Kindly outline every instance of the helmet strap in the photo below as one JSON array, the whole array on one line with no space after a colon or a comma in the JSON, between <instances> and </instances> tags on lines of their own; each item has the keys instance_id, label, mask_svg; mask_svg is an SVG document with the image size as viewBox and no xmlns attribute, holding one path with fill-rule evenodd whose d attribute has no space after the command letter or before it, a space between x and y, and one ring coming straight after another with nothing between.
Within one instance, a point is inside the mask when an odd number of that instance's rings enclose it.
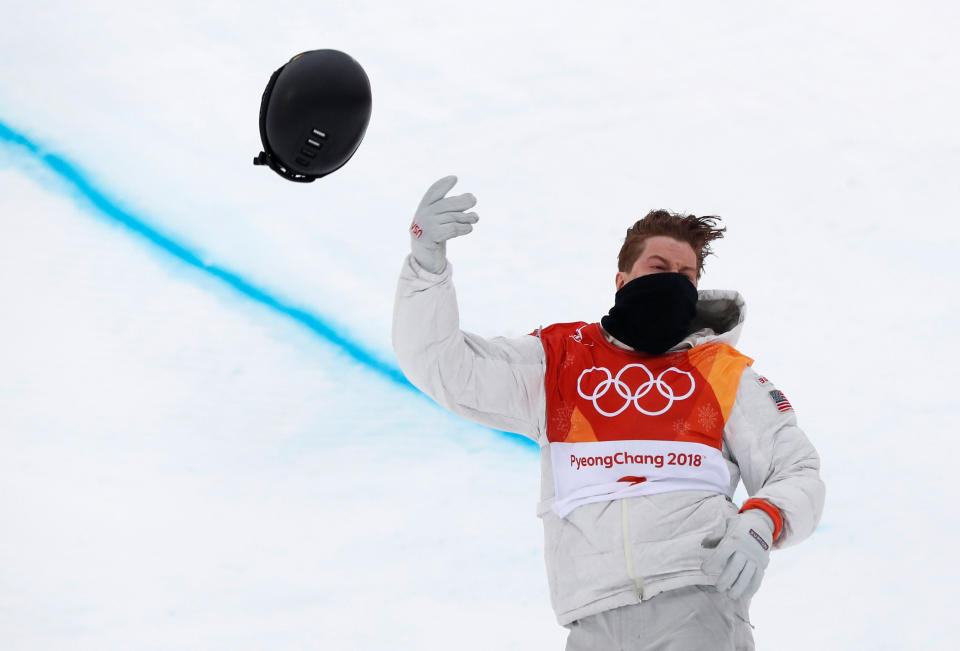
<instances>
[{"instance_id":1,"label":"helmet strap","mask_svg":"<svg viewBox=\"0 0 960 651\"><path fill-rule=\"evenodd\" d=\"M276 70L272 75L263 93L259 117L259 125L262 144L264 149L253 160L253 165L267 165L274 171L283 177L291 181L307 183L314 181L318 176L299 174L288 169L282 165L271 148L268 141L265 124L268 102L278 77L287 64Z\"/></svg>"}]
</instances>

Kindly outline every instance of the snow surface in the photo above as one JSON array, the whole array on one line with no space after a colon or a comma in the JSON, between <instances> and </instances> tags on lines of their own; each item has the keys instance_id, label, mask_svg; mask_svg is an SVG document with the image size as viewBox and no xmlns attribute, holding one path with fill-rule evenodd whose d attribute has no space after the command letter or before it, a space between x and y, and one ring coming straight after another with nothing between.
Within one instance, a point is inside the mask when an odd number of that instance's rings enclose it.
<instances>
[{"instance_id":1,"label":"snow surface","mask_svg":"<svg viewBox=\"0 0 960 651\"><path fill-rule=\"evenodd\" d=\"M561 649L564 636L549 607L536 505L540 469L532 447L453 417L275 306L295 306L389 365L392 300L413 210L429 184L448 173L461 177L453 192L474 192L481 220L472 234L449 244L464 328L485 335L517 335L551 322L598 318L611 306L616 254L626 228L653 207L723 216L727 230L700 286L739 289L749 305L741 348L788 396L821 456L828 500L821 527L807 542L775 554L751 613L760 649L955 649L960 641L953 622L960 569L951 551L957 538L958 401L949 383L960 360L947 334L958 319L954 257L960 241L960 56L953 41L960 9L946 2L669 3L418 3L326 2L279 8L256 2L165 3L53 2L4 6L0 38L0 649ZM260 147L256 113L268 75L298 51L327 47L353 54L370 75L374 100L371 127L352 162L328 178L301 187L250 163ZM194 267L106 213L40 157L61 156L121 211L196 254L203 264ZM226 268L276 301L270 306L203 270ZM41 149L37 155L17 143L22 135Z\"/></svg>"}]
</instances>

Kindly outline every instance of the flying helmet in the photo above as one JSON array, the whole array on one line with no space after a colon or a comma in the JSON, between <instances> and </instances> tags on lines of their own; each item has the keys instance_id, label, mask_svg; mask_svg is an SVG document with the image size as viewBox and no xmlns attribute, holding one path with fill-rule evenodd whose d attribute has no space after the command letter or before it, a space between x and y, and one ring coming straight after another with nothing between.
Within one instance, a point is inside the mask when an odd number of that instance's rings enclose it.
<instances>
[{"instance_id":1,"label":"flying helmet","mask_svg":"<svg viewBox=\"0 0 960 651\"><path fill-rule=\"evenodd\" d=\"M363 139L371 114L371 91L368 77L358 62L344 52L331 49L320 49L297 54L273 73L263 93L259 118L260 133L264 151L252 160L254 165L267 165L285 179L300 182L310 182L336 171L350 159Z\"/></svg>"}]
</instances>

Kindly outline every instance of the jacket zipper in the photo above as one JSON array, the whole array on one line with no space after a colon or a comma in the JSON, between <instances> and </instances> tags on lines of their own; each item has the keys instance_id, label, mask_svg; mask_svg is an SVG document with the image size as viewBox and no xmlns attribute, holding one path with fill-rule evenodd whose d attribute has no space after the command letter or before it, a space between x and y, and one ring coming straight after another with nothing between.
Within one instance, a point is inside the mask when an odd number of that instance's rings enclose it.
<instances>
[{"instance_id":1,"label":"jacket zipper","mask_svg":"<svg viewBox=\"0 0 960 651\"><path fill-rule=\"evenodd\" d=\"M643 601L643 584L641 579L634 576L632 564L632 558L630 542L629 528L627 506L627 499L621 499L622 529L627 573L629 578L634 582L636 592L638 600Z\"/></svg>"}]
</instances>

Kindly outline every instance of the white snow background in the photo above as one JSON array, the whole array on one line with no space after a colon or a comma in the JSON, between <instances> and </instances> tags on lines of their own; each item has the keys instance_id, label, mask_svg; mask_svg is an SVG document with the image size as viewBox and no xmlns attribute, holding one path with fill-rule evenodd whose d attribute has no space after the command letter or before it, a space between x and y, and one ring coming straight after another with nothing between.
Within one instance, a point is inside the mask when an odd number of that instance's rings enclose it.
<instances>
[{"instance_id":1,"label":"white snow background","mask_svg":"<svg viewBox=\"0 0 960 651\"><path fill-rule=\"evenodd\" d=\"M652 208L721 215L727 228L699 286L738 289L748 304L741 349L786 393L821 457L828 498L821 526L804 544L775 553L751 613L760 649L956 649L958 409L954 381L960 151L960 61L955 41L960 9L949 2L325 3L171 2L4 2L0 24L0 124L77 167L93 188L167 237L284 302L315 314L391 365L391 305L413 212L427 186L444 174L460 176L453 193L474 192L480 220L473 233L448 245L465 329L485 335L520 335L543 323L599 319L612 303L616 256L626 228ZM562 649L565 634L549 607L536 502L540 475L534 448L455 418L290 318L180 259L100 211L59 174L8 136L0 147L0 650L272 649ZM250 161L260 148L256 117L269 74L299 51L338 48L357 58L372 80L373 116L363 144L346 167L311 185L292 184Z\"/></svg>"}]
</instances>

